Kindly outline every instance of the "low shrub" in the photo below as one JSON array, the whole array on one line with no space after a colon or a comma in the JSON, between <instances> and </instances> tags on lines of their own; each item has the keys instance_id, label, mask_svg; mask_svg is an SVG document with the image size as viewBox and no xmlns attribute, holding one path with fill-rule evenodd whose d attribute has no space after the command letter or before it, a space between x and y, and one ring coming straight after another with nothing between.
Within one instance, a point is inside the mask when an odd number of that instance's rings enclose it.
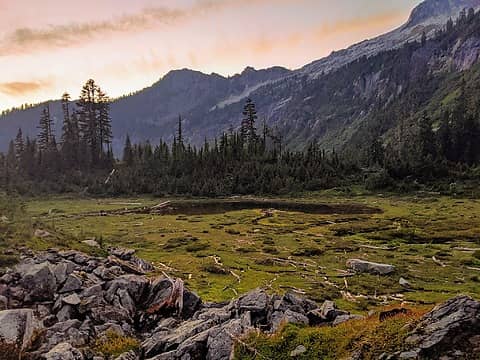
<instances>
[{"instance_id":1,"label":"low shrub","mask_svg":"<svg viewBox=\"0 0 480 360\"><path fill-rule=\"evenodd\" d=\"M175 237L177 238L172 238L168 240L166 244L164 245L164 249L174 249L183 246L188 245L199 240L195 237Z\"/></svg>"},{"instance_id":2,"label":"low shrub","mask_svg":"<svg viewBox=\"0 0 480 360\"><path fill-rule=\"evenodd\" d=\"M108 330L103 336L98 339L95 346L95 350L107 356L117 357L124 353L132 350L136 350L139 348L140 344L138 340L134 338L118 334L118 333L112 330Z\"/></svg>"},{"instance_id":3,"label":"low shrub","mask_svg":"<svg viewBox=\"0 0 480 360\"><path fill-rule=\"evenodd\" d=\"M297 256L306 256L304 257L318 256L322 255L324 252L324 250L320 248L312 247L306 247L308 248L299 249L295 250L292 254L292 255Z\"/></svg>"},{"instance_id":4,"label":"low shrub","mask_svg":"<svg viewBox=\"0 0 480 360\"><path fill-rule=\"evenodd\" d=\"M18 263L19 259L16 255L10 255L0 254L0 268L10 267Z\"/></svg>"},{"instance_id":5,"label":"low shrub","mask_svg":"<svg viewBox=\"0 0 480 360\"><path fill-rule=\"evenodd\" d=\"M270 254L279 254L279 253L278 249L272 246L265 246L262 248L263 252Z\"/></svg>"},{"instance_id":6,"label":"low shrub","mask_svg":"<svg viewBox=\"0 0 480 360\"><path fill-rule=\"evenodd\" d=\"M234 360L250 360L262 358L281 360L291 359L291 352L302 344L307 350L296 358L303 359L344 359L349 358L354 354L360 354L361 359L377 359L384 353L392 353L405 350L405 339L408 333L408 325L413 325L426 312L422 310L414 310L409 315L403 314L390 318L383 322L379 321L378 316L369 317L362 320L349 321L336 327L305 327L289 324L285 325L280 331L273 335L256 332L251 333L235 345Z\"/></svg>"},{"instance_id":7,"label":"low shrub","mask_svg":"<svg viewBox=\"0 0 480 360\"><path fill-rule=\"evenodd\" d=\"M210 246L208 243L200 242L192 244L186 246L185 250L188 252L197 252L208 249Z\"/></svg>"}]
</instances>

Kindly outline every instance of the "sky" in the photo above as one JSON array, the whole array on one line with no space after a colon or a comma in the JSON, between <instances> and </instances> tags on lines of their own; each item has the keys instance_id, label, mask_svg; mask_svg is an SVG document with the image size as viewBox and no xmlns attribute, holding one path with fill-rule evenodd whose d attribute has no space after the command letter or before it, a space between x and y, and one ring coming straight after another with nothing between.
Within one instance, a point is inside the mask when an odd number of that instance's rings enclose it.
<instances>
[{"instance_id":1,"label":"sky","mask_svg":"<svg viewBox=\"0 0 480 360\"><path fill-rule=\"evenodd\" d=\"M381 0L100 0L0 0L0 110L26 103L33 103L59 98L66 91L77 97L83 84L92 77L112 97L118 97L146 87L157 81L170 70L188 68L208 73L213 72L228 76L241 72L248 65L258 69L277 65L295 69L357 42L377 36L402 24L420 0L385 1Z\"/></svg>"}]
</instances>

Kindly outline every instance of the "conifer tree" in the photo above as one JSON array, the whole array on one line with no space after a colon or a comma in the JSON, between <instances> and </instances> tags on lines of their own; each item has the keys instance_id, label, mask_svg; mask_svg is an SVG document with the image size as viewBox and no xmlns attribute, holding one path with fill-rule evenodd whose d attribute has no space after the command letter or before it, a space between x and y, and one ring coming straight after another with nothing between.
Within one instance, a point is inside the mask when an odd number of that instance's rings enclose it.
<instances>
[{"instance_id":1,"label":"conifer tree","mask_svg":"<svg viewBox=\"0 0 480 360\"><path fill-rule=\"evenodd\" d=\"M249 146L250 150L255 143L257 139L256 129L255 124L258 118L255 104L252 99L248 98L244 107L243 114L244 117L242 121L241 128L241 133L242 141Z\"/></svg>"},{"instance_id":2,"label":"conifer tree","mask_svg":"<svg viewBox=\"0 0 480 360\"><path fill-rule=\"evenodd\" d=\"M61 150L63 159L67 168L79 167L79 157L80 153L79 144L79 127L76 111L70 111L70 95L66 92L62 97L63 122L61 142Z\"/></svg>"},{"instance_id":3,"label":"conifer tree","mask_svg":"<svg viewBox=\"0 0 480 360\"><path fill-rule=\"evenodd\" d=\"M25 144L21 128L18 129L17 135L15 139L15 147L16 157L19 162L21 159L25 150Z\"/></svg>"},{"instance_id":4,"label":"conifer tree","mask_svg":"<svg viewBox=\"0 0 480 360\"><path fill-rule=\"evenodd\" d=\"M123 155L123 162L128 166L129 166L133 165L134 157L132 145L129 135L127 134L124 148Z\"/></svg>"},{"instance_id":5,"label":"conifer tree","mask_svg":"<svg viewBox=\"0 0 480 360\"><path fill-rule=\"evenodd\" d=\"M48 103L44 108L41 115L40 120L39 126L40 132L38 136L38 143L40 151L49 151L51 147L52 143L54 139L53 134L53 122L50 115L50 108Z\"/></svg>"},{"instance_id":6,"label":"conifer tree","mask_svg":"<svg viewBox=\"0 0 480 360\"><path fill-rule=\"evenodd\" d=\"M77 103L77 113L82 139L88 147L89 150L90 160L94 165L98 164L100 154L99 131L99 125L97 113L99 98L99 94L100 90L93 79L89 79L82 88L79 101Z\"/></svg>"},{"instance_id":7,"label":"conifer tree","mask_svg":"<svg viewBox=\"0 0 480 360\"><path fill-rule=\"evenodd\" d=\"M110 111L110 100L106 94L99 88L98 99L98 127L99 131L100 155L102 155L104 150L104 146L107 146L107 150L109 150L109 145L111 144L112 136L111 122Z\"/></svg>"}]
</instances>

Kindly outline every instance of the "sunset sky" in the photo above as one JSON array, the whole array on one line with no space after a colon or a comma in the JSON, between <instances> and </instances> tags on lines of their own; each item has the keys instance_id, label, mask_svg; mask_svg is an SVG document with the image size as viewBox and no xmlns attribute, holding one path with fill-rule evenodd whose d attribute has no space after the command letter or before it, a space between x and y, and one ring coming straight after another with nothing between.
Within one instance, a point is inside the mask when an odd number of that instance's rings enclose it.
<instances>
[{"instance_id":1,"label":"sunset sky","mask_svg":"<svg viewBox=\"0 0 480 360\"><path fill-rule=\"evenodd\" d=\"M234 75L247 66L261 68L278 65L294 69L356 42L375 36L400 25L407 19L411 10L420 0L387 1L381 0L247 0L0 0L0 109L57 98L65 91L69 91L74 97L78 96L81 85L89 78L94 78L110 96L115 97L149 86L170 70L187 67L209 73L214 72L224 75Z\"/></svg>"}]
</instances>

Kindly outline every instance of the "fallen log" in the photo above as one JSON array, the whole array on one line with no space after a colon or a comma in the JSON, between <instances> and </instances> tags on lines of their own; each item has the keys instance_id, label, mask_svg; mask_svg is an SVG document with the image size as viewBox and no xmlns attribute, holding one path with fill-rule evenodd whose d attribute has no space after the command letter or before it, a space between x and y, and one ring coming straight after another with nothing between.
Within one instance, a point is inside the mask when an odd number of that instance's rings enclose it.
<instances>
[{"instance_id":1,"label":"fallen log","mask_svg":"<svg viewBox=\"0 0 480 360\"><path fill-rule=\"evenodd\" d=\"M398 249L398 247L384 247L380 246L364 245L360 245L360 248L372 249L377 250L394 251Z\"/></svg>"},{"instance_id":2,"label":"fallen log","mask_svg":"<svg viewBox=\"0 0 480 360\"><path fill-rule=\"evenodd\" d=\"M433 256L432 259L434 262L436 264L442 267L446 267L448 265L446 265L437 259L435 258L437 257Z\"/></svg>"},{"instance_id":3,"label":"fallen log","mask_svg":"<svg viewBox=\"0 0 480 360\"><path fill-rule=\"evenodd\" d=\"M145 206L128 208L108 210L102 210L93 212L89 212L77 214L62 214L57 217L64 218L71 218L75 219L88 217L107 216L117 216L135 214L160 214L169 209L172 201L167 201L153 206Z\"/></svg>"},{"instance_id":4,"label":"fallen log","mask_svg":"<svg viewBox=\"0 0 480 360\"><path fill-rule=\"evenodd\" d=\"M238 281L239 284L241 281L241 277L234 272L235 271L230 270L231 275L235 277Z\"/></svg>"},{"instance_id":5,"label":"fallen log","mask_svg":"<svg viewBox=\"0 0 480 360\"><path fill-rule=\"evenodd\" d=\"M480 251L480 248L476 248L460 247L454 247L453 250L461 251L466 252L471 252Z\"/></svg>"},{"instance_id":6,"label":"fallen log","mask_svg":"<svg viewBox=\"0 0 480 360\"><path fill-rule=\"evenodd\" d=\"M279 287L283 289L288 289L295 293L302 295L304 295L307 293L303 290L292 286L280 285Z\"/></svg>"}]
</instances>

